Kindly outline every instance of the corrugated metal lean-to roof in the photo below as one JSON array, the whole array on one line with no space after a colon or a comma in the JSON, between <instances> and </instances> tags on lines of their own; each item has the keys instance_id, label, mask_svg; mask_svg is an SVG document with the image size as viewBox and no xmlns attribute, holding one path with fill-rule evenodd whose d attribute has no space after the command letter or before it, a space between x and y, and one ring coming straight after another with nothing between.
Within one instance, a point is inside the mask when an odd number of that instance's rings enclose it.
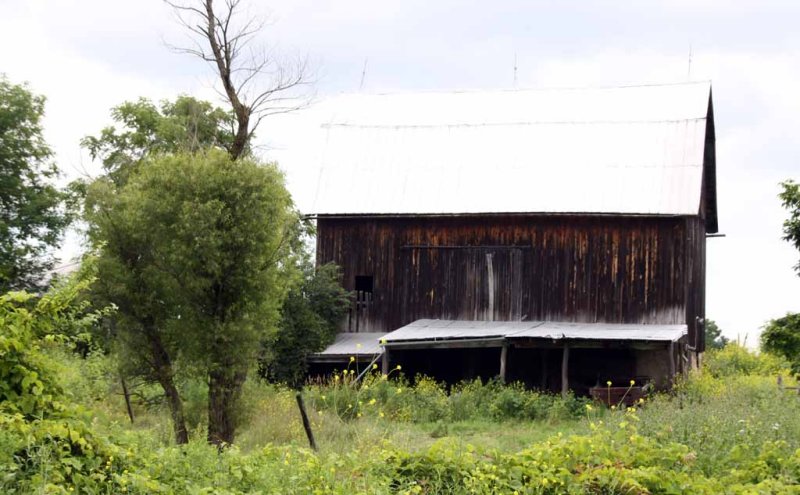
<instances>
[{"instance_id":1,"label":"corrugated metal lean-to roof","mask_svg":"<svg viewBox=\"0 0 800 495\"><path fill-rule=\"evenodd\" d=\"M543 322L539 321L523 322L471 321L443 320L418 320L410 324L383 336L384 341L389 345L407 342L434 341L454 341L466 339L502 339L509 340L530 338L560 340L564 339L587 340L671 342L677 341L687 334L687 325L583 323L573 322Z\"/></svg>"},{"instance_id":2,"label":"corrugated metal lean-to roof","mask_svg":"<svg viewBox=\"0 0 800 495\"><path fill-rule=\"evenodd\" d=\"M310 214L330 214L600 213L613 214L697 215L701 204L704 162L715 155L706 153L707 124L713 126L710 82L592 89L490 91L341 96L322 103L314 110L319 145L307 147L301 160L316 170L317 182L310 203Z\"/></svg>"},{"instance_id":3,"label":"corrugated metal lean-to roof","mask_svg":"<svg viewBox=\"0 0 800 495\"><path fill-rule=\"evenodd\" d=\"M351 356L373 356L383 353L379 343L380 340L386 333L338 333L333 344L320 352L312 355L312 361L314 356L327 358L340 357L347 359Z\"/></svg>"}]
</instances>

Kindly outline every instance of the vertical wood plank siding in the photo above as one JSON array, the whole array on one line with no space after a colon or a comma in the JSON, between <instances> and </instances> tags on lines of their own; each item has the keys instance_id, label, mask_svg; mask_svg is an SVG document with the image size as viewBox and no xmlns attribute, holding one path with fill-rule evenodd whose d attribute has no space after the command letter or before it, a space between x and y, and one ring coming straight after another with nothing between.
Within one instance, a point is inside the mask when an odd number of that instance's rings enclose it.
<instances>
[{"instance_id":1,"label":"vertical wood plank siding","mask_svg":"<svg viewBox=\"0 0 800 495\"><path fill-rule=\"evenodd\" d=\"M356 275L374 276L374 290L369 309L360 315L358 331L390 331L421 318L489 320L542 320L559 321L688 324L690 344L702 348L702 328L696 325L696 318L704 318L705 262L705 226L702 217L525 216L482 216L418 217L318 217L317 258L319 263L334 262L342 268L344 287L353 291Z\"/></svg>"}]
</instances>

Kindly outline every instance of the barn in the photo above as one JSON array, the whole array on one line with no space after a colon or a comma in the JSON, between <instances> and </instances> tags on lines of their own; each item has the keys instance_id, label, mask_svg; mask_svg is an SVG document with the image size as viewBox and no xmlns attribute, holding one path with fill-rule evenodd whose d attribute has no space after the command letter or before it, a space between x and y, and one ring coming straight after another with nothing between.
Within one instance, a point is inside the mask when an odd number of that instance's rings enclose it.
<instances>
[{"instance_id":1,"label":"barn","mask_svg":"<svg viewBox=\"0 0 800 495\"><path fill-rule=\"evenodd\" d=\"M717 233L715 138L711 85L707 82L622 87L415 93L341 96L321 105L317 145L306 158L315 171L309 206L317 222L317 262L339 264L345 285L355 296L342 332L360 337L341 336L333 346L339 356L356 355L367 340L381 344L368 361L379 360L385 370L400 364L408 375L423 373L449 382L476 377L521 381L532 387L586 394L605 382L668 385L675 375L696 366L704 350L706 238ZM331 362L332 352L323 351L311 360ZM346 344L366 339L359 347Z\"/></svg>"}]
</instances>

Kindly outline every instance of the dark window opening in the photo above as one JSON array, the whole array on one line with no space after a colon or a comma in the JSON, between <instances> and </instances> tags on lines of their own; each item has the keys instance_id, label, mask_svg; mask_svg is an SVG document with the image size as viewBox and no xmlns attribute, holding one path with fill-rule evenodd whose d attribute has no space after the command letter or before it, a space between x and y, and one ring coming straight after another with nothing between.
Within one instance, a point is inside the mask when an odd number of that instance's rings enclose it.
<instances>
[{"instance_id":1,"label":"dark window opening","mask_svg":"<svg viewBox=\"0 0 800 495\"><path fill-rule=\"evenodd\" d=\"M358 292L373 293L373 276L357 275L355 278L355 290Z\"/></svg>"},{"instance_id":2,"label":"dark window opening","mask_svg":"<svg viewBox=\"0 0 800 495\"><path fill-rule=\"evenodd\" d=\"M351 307L348 326L350 331L358 332L361 331L369 331L367 322L369 321L369 311L373 298L373 276L357 275L355 278L355 298Z\"/></svg>"}]
</instances>

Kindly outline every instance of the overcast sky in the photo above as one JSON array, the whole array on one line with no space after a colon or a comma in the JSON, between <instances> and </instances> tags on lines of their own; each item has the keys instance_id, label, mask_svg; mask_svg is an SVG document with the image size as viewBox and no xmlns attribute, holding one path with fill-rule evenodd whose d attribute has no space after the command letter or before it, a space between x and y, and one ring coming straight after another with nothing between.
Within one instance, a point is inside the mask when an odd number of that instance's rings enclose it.
<instances>
[{"instance_id":1,"label":"overcast sky","mask_svg":"<svg viewBox=\"0 0 800 495\"><path fill-rule=\"evenodd\" d=\"M778 202L779 181L800 176L800 43L800 2L681 0L659 2L631 1L312 0L250 1L251 14L272 16L262 40L289 54L308 55L317 71L316 93L320 98L341 92L370 92L496 88L513 88L516 59L516 87L586 86L712 80L717 134L717 175L720 230L728 237L708 240L707 314L732 338L749 334L749 344L754 343L760 326L767 320L800 309L800 279L791 271L800 254L780 238L785 213ZM56 150L58 163L67 179L99 170L79 147L79 140L110 123L109 110L114 105L143 96L156 100L186 94L217 100L210 69L197 60L171 52L164 43L180 44L186 38L168 8L158 0L0 0L0 69L14 82L28 81L35 92L47 95L46 137ZM260 129L258 139L267 157L291 139L281 133L285 127L276 119ZM74 239L63 252L75 253ZM360 89L365 59L367 72Z\"/></svg>"}]
</instances>

